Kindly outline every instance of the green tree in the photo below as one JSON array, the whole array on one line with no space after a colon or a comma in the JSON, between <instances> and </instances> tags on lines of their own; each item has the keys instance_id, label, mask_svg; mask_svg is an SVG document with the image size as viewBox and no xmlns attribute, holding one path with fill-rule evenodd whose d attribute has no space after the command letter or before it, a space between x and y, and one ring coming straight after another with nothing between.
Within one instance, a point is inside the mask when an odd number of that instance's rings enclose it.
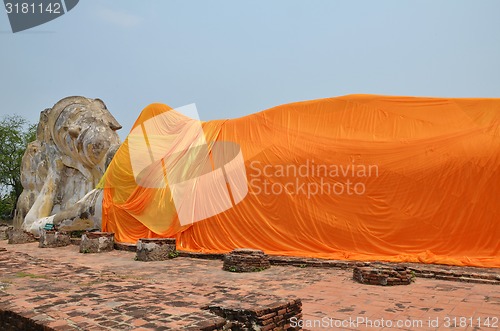
<instances>
[{"instance_id":1,"label":"green tree","mask_svg":"<svg viewBox=\"0 0 500 331\"><path fill-rule=\"evenodd\" d=\"M26 119L18 115L9 115L2 118L0 122L0 217L4 218L8 217L12 219L18 198L22 192L23 188L21 183L20 174L21 161L28 143L36 139L36 125L28 123Z\"/></svg>"}]
</instances>

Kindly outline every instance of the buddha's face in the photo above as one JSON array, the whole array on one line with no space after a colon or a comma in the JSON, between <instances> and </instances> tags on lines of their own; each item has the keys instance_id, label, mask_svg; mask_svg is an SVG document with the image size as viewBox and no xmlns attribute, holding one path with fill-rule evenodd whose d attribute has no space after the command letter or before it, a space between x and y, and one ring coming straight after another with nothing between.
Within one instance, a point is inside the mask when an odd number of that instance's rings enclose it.
<instances>
[{"instance_id":1,"label":"buddha's face","mask_svg":"<svg viewBox=\"0 0 500 331\"><path fill-rule=\"evenodd\" d=\"M95 100L84 99L66 106L59 115L55 122L55 127L53 133L53 137L60 151L72 158L82 162L86 167L94 167L98 165L104 166L108 152L120 144L119 137L115 131L122 128L106 108L103 102L97 99Z\"/></svg>"}]
</instances>

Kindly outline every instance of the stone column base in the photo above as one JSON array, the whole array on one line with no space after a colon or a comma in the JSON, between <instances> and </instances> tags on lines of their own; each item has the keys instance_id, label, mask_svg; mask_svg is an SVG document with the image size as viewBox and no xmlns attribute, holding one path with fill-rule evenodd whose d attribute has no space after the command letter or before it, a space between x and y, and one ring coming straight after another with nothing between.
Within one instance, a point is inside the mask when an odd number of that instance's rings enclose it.
<instances>
[{"instance_id":1,"label":"stone column base","mask_svg":"<svg viewBox=\"0 0 500 331\"><path fill-rule=\"evenodd\" d=\"M22 244L27 243L36 242L37 240L33 234L20 229L9 228L7 231L8 239L8 244Z\"/></svg>"},{"instance_id":2,"label":"stone column base","mask_svg":"<svg viewBox=\"0 0 500 331\"><path fill-rule=\"evenodd\" d=\"M136 260L141 261L161 261L170 259L178 256L176 249L176 238L144 238L137 241Z\"/></svg>"},{"instance_id":3,"label":"stone column base","mask_svg":"<svg viewBox=\"0 0 500 331\"><path fill-rule=\"evenodd\" d=\"M80 245L80 253L99 253L106 252L114 250L114 233L106 232L88 232L82 235Z\"/></svg>"},{"instance_id":4,"label":"stone column base","mask_svg":"<svg viewBox=\"0 0 500 331\"><path fill-rule=\"evenodd\" d=\"M62 247L67 246L71 244L70 235L66 233L49 230L42 230L40 234L39 245L40 248L49 248Z\"/></svg>"}]
</instances>

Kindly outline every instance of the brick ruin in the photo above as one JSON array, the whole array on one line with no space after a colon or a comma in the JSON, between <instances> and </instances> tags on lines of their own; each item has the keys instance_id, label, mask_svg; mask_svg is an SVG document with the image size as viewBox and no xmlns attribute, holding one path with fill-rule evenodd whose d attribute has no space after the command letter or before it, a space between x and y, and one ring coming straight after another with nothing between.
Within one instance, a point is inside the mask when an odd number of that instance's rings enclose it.
<instances>
[{"instance_id":1,"label":"brick ruin","mask_svg":"<svg viewBox=\"0 0 500 331\"><path fill-rule=\"evenodd\" d=\"M67 246L71 244L71 239L69 233L48 230L44 230L40 232L39 245L40 248L49 248L62 247Z\"/></svg>"},{"instance_id":2,"label":"brick ruin","mask_svg":"<svg viewBox=\"0 0 500 331\"><path fill-rule=\"evenodd\" d=\"M270 264L268 256L264 252L260 250L251 249L245 248L240 248L232 251L224 256L223 270L227 271L236 272L252 272L261 271L270 268Z\"/></svg>"},{"instance_id":3,"label":"brick ruin","mask_svg":"<svg viewBox=\"0 0 500 331\"><path fill-rule=\"evenodd\" d=\"M273 297L267 299L275 302L260 304L257 302L243 302L235 306L223 302L201 308L200 312L191 314L197 321L183 329L190 331L224 331L231 330L290 331L301 330L299 326L292 325L291 320L300 320L302 317L302 304L300 299L294 298L277 298ZM2 327L2 331L53 331L54 329L16 313L8 310L0 310L0 324ZM259 302L267 298L259 298Z\"/></svg>"},{"instance_id":4,"label":"brick ruin","mask_svg":"<svg viewBox=\"0 0 500 331\"><path fill-rule=\"evenodd\" d=\"M97 253L106 252L114 250L114 233L106 232L88 232L83 234L81 239L80 246L80 253Z\"/></svg>"},{"instance_id":5,"label":"brick ruin","mask_svg":"<svg viewBox=\"0 0 500 331\"><path fill-rule=\"evenodd\" d=\"M353 270L353 279L363 284L378 285L384 286L403 285L410 285L414 277L412 272L407 268L403 266L398 266L390 267L392 266L370 265L372 266L356 267Z\"/></svg>"},{"instance_id":6,"label":"brick ruin","mask_svg":"<svg viewBox=\"0 0 500 331\"><path fill-rule=\"evenodd\" d=\"M192 326L192 330L201 330L205 331L220 330L250 330L271 331L285 330L289 331L302 329L298 326L292 326L290 321L291 319L298 320L302 319L302 303L300 299L294 298L290 298L282 299L274 298L275 302L260 304L257 302L242 302L237 305L232 305L225 303L211 305L201 308L223 318L222 319L206 320ZM266 298L262 298L256 301L266 301Z\"/></svg>"},{"instance_id":7,"label":"brick ruin","mask_svg":"<svg viewBox=\"0 0 500 331\"><path fill-rule=\"evenodd\" d=\"M17 229L10 227L9 227L6 232L8 237L8 244L22 244L27 243L36 242L37 240L33 234L25 231L21 229Z\"/></svg>"},{"instance_id":8,"label":"brick ruin","mask_svg":"<svg viewBox=\"0 0 500 331\"><path fill-rule=\"evenodd\" d=\"M137 241L136 260L141 261L161 261L166 260L177 257L178 254L176 250L176 238L144 238Z\"/></svg>"}]
</instances>

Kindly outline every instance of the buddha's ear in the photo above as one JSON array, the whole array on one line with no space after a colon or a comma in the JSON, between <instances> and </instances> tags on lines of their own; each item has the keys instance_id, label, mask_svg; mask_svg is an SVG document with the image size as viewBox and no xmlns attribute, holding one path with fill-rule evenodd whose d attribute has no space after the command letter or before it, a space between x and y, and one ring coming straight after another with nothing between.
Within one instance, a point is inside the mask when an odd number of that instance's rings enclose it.
<instances>
[{"instance_id":1,"label":"buddha's ear","mask_svg":"<svg viewBox=\"0 0 500 331\"><path fill-rule=\"evenodd\" d=\"M70 136L76 139L79 135L81 131L81 127L79 126L71 125L73 126L68 127L68 132Z\"/></svg>"}]
</instances>

